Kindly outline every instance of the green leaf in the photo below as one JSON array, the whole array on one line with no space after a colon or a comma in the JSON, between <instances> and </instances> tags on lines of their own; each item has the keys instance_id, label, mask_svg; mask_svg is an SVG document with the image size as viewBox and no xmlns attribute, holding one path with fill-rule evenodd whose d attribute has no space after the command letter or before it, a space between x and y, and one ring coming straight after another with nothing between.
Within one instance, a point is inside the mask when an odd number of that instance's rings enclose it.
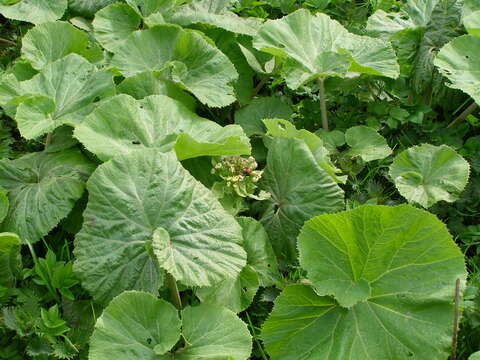
<instances>
[{"instance_id":1,"label":"green leaf","mask_svg":"<svg viewBox=\"0 0 480 360\"><path fill-rule=\"evenodd\" d=\"M69 5L69 9L76 13L83 15L87 17L92 17L98 11L108 5L119 0L68 0Z\"/></svg>"},{"instance_id":2,"label":"green leaf","mask_svg":"<svg viewBox=\"0 0 480 360\"><path fill-rule=\"evenodd\" d=\"M276 300L273 312L264 325L262 335L267 350L274 359L341 359L350 358L373 359L446 359L450 351L451 337L451 320L453 316L453 296L456 278L464 284L466 272L463 256L444 224L431 214L407 205L393 207L365 205L347 212L319 216L306 223L299 237L300 262L314 288L302 285L288 286ZM321 297L327 294L335 297Z\"/></svg>"},{"instance_id":3,"label":"green leaf","mask_svg":"<svg viewBox=\"0 0 480 360\"><path fill-rule=\"evenodd\" d=\"M467 359L469 360L480 360L480 351L478 351L470 355L471 356Z\"/></svg>"},{"instance_id":4,"label":"green leaf","mask_svg":"<svg viewBox=\"0 0 480 360\"><path fill-rule=\"evenodd\" d=\"M146 18L157 13L167 13L174 8L175 4L176 4L176 0L126 0L126 3L130 5L138 14Z\"/></svg>"},{"instance_id":5,"label":"green leaf","mask_svg":"<svg viewBox=\"0 0 480 360\"><path fill-rule=\"evenodd\" d=\"M453 40L442 48L435 59L434 63L439 69L441 73L451 81L450 87L461 90L469 95L480 105L480 73L478 69L480 68L480 38L472 35L464 35Z\"/></svg>"},{"instance_id":6,"label":"green leaf","mask_svg":"<svg viewBox=\"0 0 480 360\"><path fill-rule=\"evenodd\" d=\"M378 133L375 129L362 125L349 128L345 134L345 138L346 142L351 148L348 152L349 155L353 157L359 156L366 162L384 159L392 153L392 149L388 145L386 139Z\"/></svg>"},{"instance_id":7,"label":"green leaf","mask_svg":"<svg viewBox=\"0 0 480 360\"><path fill-rule=\"evenodd\" d=\"M105 71L96 72L95 67L83 58L75 54L70 54L44 67L42 71L31 79L20 83L20 101L15 118L21 135L28 139L32 139L51 131L64 124L74 126L82 121L85 115L93 110L93 101L98 97L113 89L112 75ZM25 96L33 93L34 96Z\"/></svg>"},{"instance_id":8,"label":"green leaf","mask_svg":"<svg viewBox=\"0 0 480 360\"><path fill-rule=\"evenodd\" d=\"M463 10L463 22L468 33L476 36L480 36L480 1L476 0L465 0Z\"/></svg>"},{"instance_id":9,"label":"green leaf","mask_svg":"<svg viewBox=\"0 0 480 360\"><path fill-rule=\"evenodd\" d=\"M247 254L247 263L257 272L261 286L265 287L273 285L281 280L277 262L273 249L267 234L261 223L252 218L244 217L238 217L236 221L241 225L243 233L244 244Z\"/></svg>"},{"instance_id":10,"label":"green leaf","mask_svg":"<svg viewBox=\"0 0 480 360\"><path fill-rule=\"evenodd\" d=\"M105 360L114 357L119 360L142 359L148 360L173 359L183 360L214 359L222 359L245 360L249 357L252 344L249 332L245 324L232 312L226 309L211 305L202 305L194 307L188 307L182 311L180 319L176 310L172 305L147 293L128 291L114 298L97 321L91 341L89 360ZM185 347L169 352L179 340L181 335L185 340Z\"/></svg>"},{"instance_id":11,"label":"green leaf","mask_svg":"<svg viewBox=\"0 0 480 360\"><path fill-rule=\"evenodd\" d=\"M392 40L397 52L403 75L410 77L410 81L416 92L420 94L428 91L439 92L438 84L442 84L443 80L435 70L433 63L437 50L458 35L461 14L460 3L456 0L447 0L443 1L435 0L408 0L399 13L387 13L379 10L368 19L367 29L370 34L380 36L386 40Z\"/></svg>"},{"instance_id":12,"label":"green leaf","mask_svg":"<svg viewBox=\"0 0 480 360\"><path fill-rule=\"evenodd\" d=\"M12 233L5 233L0 233L0 272L2 275L0 279L0 286L10 286L14 285L15 278L19 275L22 265L20 250L21 250L21 240L16 234Z\"/></svg>"},{"instance_id":13,"label":"green leaf","mask_svg":"<svg viewBox=\"0 0 480 360\"><path fill-rule=\"evenodd\" d=\"M158 355L164 354L170 350L180 338L181 321L174 306L145 292L129 291L123 293L112 300L95 323L95 329L91 338L89 356L89 360L104 360L114 358L118 360L137 359L151 360L158 359Z\"/></svg>"},{"instance_id":14,"label":"green leaf","mask_svg":"<svg viewBox=\"0 0 480 360\"><path fill-rule=\"evenodd\" d=\"M275 118L289 120L293 114L292 108L279 98L277 97L260 97L255 99L249 104L241 108L235 112L235 123L242 126L247 136L257 135L261 135L265 134L265 127L262 120L266 119Z\"/></svg>"},{"instance_id":15,"label":"green leaf","mask_svg":"<svg viewBox=\"0 0 480 360\"><path fill-rule=\"evenodd\" d=\"M180 102L192 111L195 111L196 105L196 99L173 82L162 77L161 74L157 74L153 72L144 72L129 78L124 79L117 87L117 92L127 94L139 100L151 95L165 95Z\"/></svg>"},{"instance_id":16,"label":"green leaf","mask_svg":"<svg viewBox=\"0 0 480 360\"><path fill-rule=\"evenodd\" d=\"M156 293L161 279L157 265L168 270L181 283L188 286L210 286L226 278L235 278L246 263L246 255L241 246L241 229L232 216L226 213L210 191L194 179L180 164L173 153L164 154L152 148L117 157L98 167L88 182L89 200L84 216L84 225L75 240L75 253L77 260L73 268L82 281L82 285L99 301L104 303L124 290L136 289ZM155 232L162 227L170 236L154 240L167 246L161 254L163 260L160 264L151 250Z\"/></svg>"},{"instance_id":17,"label":"green leaf","mask_svg":"<svg viewBox=\"0 0 480 360\"><path fill-rule=\"evenodd\" d=\"M399 69L394 52L390 44L382 40L350 33L336 21L323 14L311 15L308 10L300 9L278 20L268 20L260 29L254 40L254 46L258 49L287 59L282 71L288 86L294 90L305 83L320 77L333 76L344 77L348 71L397 78L399 74Z\"/></svg>"},{"instance_id":18,"label":"green leaf","mask_svg":"<svg viewBox=\"0 0 480 360\"><path fill-rule=\"evenodd\" d=\"M272 194L271 198L265 201L267 207L262 213L261 221L267 230L277 257L291 261L296 261L296 237L304 222L316 215L339 211L344 209L343 192L327 172L320 167L307 145L301 140L290 138L275 138L269 146L267 165L262 178L262 182L264 189Z\"/></svg>"},{"instance_id":19,"label":"green leaf","mask_svg":"<svg viewBox=\"0 0 480 360\"><path fill-rule=\"evenodd\" d=\"M0 227L1 231L16 232L25 242L34 243L44 236L58 224L60 220L67 216L84 191L85 181L95 167L77 150L66 150L58 153L33 153L12 161L4 160L0 161L0 186L7 190L10 204L8 214Z\"/></svg>"},{"instance_id":20,"label":"green leaf","mask_svg":"<svg viewBox=\"0 0 480 360\"><path fill-rule=\"evenodd\" d=\"M97 12L92 23L94 30L94 35L98 42L106 49L113 52L123 45L131 34L138 29L142 21L142 17L129 5L122 3L114 3L104 8Z\"/></svg>"},{"instance_id":21,"label":"green leaf","mask_svg":"<svg viewBox=\"0 0 480 360\"><path fill-rule=\"evenodd\" d=\"M412 147L404 151L397 156L390 167L389 175L393 180L400 194L410 202L417 203L427 208L440 201L452 202L456 201L468 182L469 174L469 163L459 155L452 149L446 145L438 146L423 144L424 145Z\"/></svg>"},{"instance_id":22,"label":"green leaf","mask_svg":"<svg viewBox=\"0 0 480 360\"><path fill-rule=\"evenodd\" d=\"M29 22L37 25L40 24L56 20L62 17L68 5L67 0L57 0L53 1L49 0L22 0L12 5L0 5L0 14L7 18L17 20Z\"/></svg>"},{"instance_id":23,"label":"green leaf","mask_svg":"<svg viewBox=\"0 0 480 360\"><path fill-rule=\"evenodd\" d=\"M281 119L264 119L263 121L268 131L268 135L271 135L275 137L295 138L303 140L308 147L315 158L319 166L329 174L335 182L341 183L345 183L346 179L346 176L338 176L337 174L341 172L333 163L330 158L330 155L322 140L315 134L303 129L297 130L295 126L288 121Z\"/></svg>"},{"instance_id":24,"label":"green leaf","mask_svg":"<svg viewBox=\"0 0 480 360\"><path fill-rule=\"evenodd\" d=\"M69 23L57 21L39 25L29 30L22 40L22 56L31 63L34 69L40 70L50 63L60 59L68 54L75 53L80 55L89 60L95 60L102 57L101 50L97 47L90 48L88 37L87 33L74 27Z\"/></svg>"},{"instance_id":25,"label":"green leaf","mask_svg":"<svg viewBox=\"0 0 480 360\"><path fill-rule=\"evenodd\" d=\"M115 50L112 65L117 67L124 76L129 77L145 71L164 71L169 77L173 81L193 93L202 103L215 107L221 107L231 104L235 99L231 82L237 79L238 75L233 65L227 57L197 32L186 30L174 25L159 25L147 30L137 31L132 34L121 47Z\"/></svg>"},{"instance_id":26,"label":"green leaf","mask_svg":"<svg viewBox=\"0 0 480 360\"><path fill-rule=\"evenodd\" d=\"M207 287L199 288L195 291L195 295L199 298L202 303L209 304L213 304L225 307L236 313L238 313L244 310L250 306L259 287L259 277L255 270L251 266L246 265L235 279L227 279L212 287Z\"/></svg>"},{"instance_id":27,"label":"green leaf","mask_svg":"<svg viewBox=\"0 0 480 360\"><path fill-rule=\"evenodd\" d=\"M75 137L100 158L105 161L119 154L125 154L137 149L148 148L156 148L166 151L174 148L180 160L207 155L238 155L250 153L250 145L248 139L238 125L230 125L222 127L214 122L200 117L175 100L163 95L157 95L149 96L142 100L137 100L127 95L118 95L105 101L80 125L75 129Z\"/></svg>"},{"instance_id":28,"label":"green leaf","mask_svg":"<svg viewBox=\"0 0 480 360\"><path fill-rule=\"evenodd\" d=\"M219 359L247 360L250 356L252 348L252 342L250 334L246 325L230 310L216 306L204 304L196 307L188 307L182 311L182 335L185 340L186 346L175 353L174 358L180 360Z\"/></svg>"},{"instance_id":29,"label":"green leaf","mask_svg":"<svg viewBox=\"0 0 480 360\"><path fill-rule=\"evenodd\" d=\"M8 212L9 206L9 202L6 191L0 187L0 224L2 223Z\"/></svg>"},{"instance_id":30,"label":"green leaf","mask_svg":"<svg viewBox=\"0 0 480 360\"><path fill-rule=\"evenodd\" d=\"M261 19L255 18L241 17L228 10L229 1L207 0L194 0L189 3L176 8L172 13L172 15L167 17L168 22L186 26L194 24L206 24L218 27L234 33L254 36L257 32L262 22Z\"/></svg>"}]
</instances>

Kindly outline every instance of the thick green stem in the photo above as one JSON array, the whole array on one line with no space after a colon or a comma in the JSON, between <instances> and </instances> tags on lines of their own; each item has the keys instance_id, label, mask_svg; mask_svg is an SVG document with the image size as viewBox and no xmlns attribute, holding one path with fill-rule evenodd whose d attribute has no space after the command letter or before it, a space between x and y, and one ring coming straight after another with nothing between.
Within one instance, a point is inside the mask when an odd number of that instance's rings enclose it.
<instances>
[{"instance_id":1,"label":"thick green stem","mask_svg":"<svg viewBox=\"0 0 480 360\"><path fill-rule=\"evenodd\" d=\"M170 292L172 300L177 309L180 310L182 309L182 305L180 296L176 281L176 280L171 274L167 273L167 282Z\"/></svg>"},{"instance_id":2,"label":"thick green stem","mask_svg":"<svg viewBox=\"0 0 480 360\"><path fill-rule=\"evenodd\" d=\"M253 98L258 95L258 94L260 91L264 86L267 82L268 81L268 77L263 77L254 89L251 97Z\"/></svg>"},{"instance_id":3,"label":"thick green stem","mask_svg":"<svg viewBox=\"0 0 480 360\"><path fill-rule=\"evenodd\" d=\"M50 146L52 139L52 134L51 132L47 134L44 148L46 149Z\"/></svg>"},{"instance_id":4,"label":"thick green stem","mask_svg":"<svg viewBox=\"0 0 480 360\"><path fill-rule=\"evenodd\" d=\"M454 308L453 334L452 339L452 345L451 360L456 360L456 354L458 337L459 323L459 317L460 289L460 279L457 279L455 285Z\"/></svg>"},{"instance_id":5,"label":"thick green stem","mask_svg":"<svg viewBox=\"0 0 480 360\"><path fill-rule=\"evenodd\" d=\"M320 89L319 93L320 99L320 106L322 121L322 126L325 131L329 131L328 118L327 114L326 101L325 95L324 78L321 77L317 79L317 81Z\"/></svg>"},{"instance_id":6,"label":"thick green stem","mask_svg":"<svg viewBox=\"0 0 480 360\"><path fill-rule=\"evenodd\" d=\"M4 38L0 38L0 42L3 42L12 46L16 46L18 45L14 42L10 40Z\"/></svg>"},{"instance_id":7,"label":"thick green stem","mask_svg":"<svg viewBox=\"0 0 480 360\"><path fill-rule=\"evenodd\" d=\"M478 105L476 102L474 102L466 109L455 119L447 126L447 128L451 128L453 127L465 119L472 113L477 109Z\"/></svg>"}]
</instances>

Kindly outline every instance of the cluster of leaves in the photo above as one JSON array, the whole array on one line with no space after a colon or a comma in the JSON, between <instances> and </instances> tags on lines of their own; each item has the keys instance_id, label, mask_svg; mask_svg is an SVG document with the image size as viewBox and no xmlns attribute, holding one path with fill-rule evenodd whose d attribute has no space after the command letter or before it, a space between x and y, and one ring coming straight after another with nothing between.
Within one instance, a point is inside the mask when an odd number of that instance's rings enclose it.
<instances>
[{"instance_id":1,"label":"cluster of leaves","mask_svg":"<svg viewBox=\"0 0 480 360\"><path fill-rule=\"evenodd\" d=\"M337 0L94 0L0 0L2 37L0 41L0 358L41 360L220 359L447 359L449 355L474 359L480 343L480 122L478 112L480 80L480 1L474 0L341 1ZM457 315L463 315L458 332L453 322Z\"/></svg>"}]
</instances>

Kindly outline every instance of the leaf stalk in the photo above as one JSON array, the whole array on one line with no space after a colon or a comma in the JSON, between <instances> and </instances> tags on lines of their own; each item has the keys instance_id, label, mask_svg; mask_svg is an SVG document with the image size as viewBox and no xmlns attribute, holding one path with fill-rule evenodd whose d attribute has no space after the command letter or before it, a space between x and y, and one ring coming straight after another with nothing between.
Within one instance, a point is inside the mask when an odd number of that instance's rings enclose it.
<instances>
[{"instance_id":1,"label":"leaf stalk","mask_svg":"<svg viewBox=\"0 0 480 360\"><path fill-rule=\"evenodd\" d=\"M322 127L325 131L329 131L328 118L326 104L325 89L324 82L325 78L321 77L317 78L317 80L319 87L320 91L319 92L320 102L320 106L322 121Z\"/></svg>"},{"instance_id":2,"label":"leaf stalk","mask_svg":"<svg viewBox=\"0 0 480 360\"><path fill-rule=\"evenodd\" d=\"M171 274L167 273L166 278L167 276L167 282L170 292L172 301L177 309L180 310L182 309L182 304L176 280Z\"/></svg>"}]
</instances>

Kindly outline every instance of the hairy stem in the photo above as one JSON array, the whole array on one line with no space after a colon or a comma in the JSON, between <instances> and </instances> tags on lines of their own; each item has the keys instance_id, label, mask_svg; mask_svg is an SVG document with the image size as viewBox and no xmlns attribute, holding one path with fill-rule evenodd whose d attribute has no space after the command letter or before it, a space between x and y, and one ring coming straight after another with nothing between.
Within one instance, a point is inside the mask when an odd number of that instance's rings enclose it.
<instances>
[{"instance_id":1,"label":"hairy stem","mask_svg":"<svg viewBox=\"0 0 480 360\"><path fill-rule=\"evenodd\" d=\"M317 81L320 89L319 93L320 99L320 106L322 121L322 126L325 131L329 131L328 119L326 105L325 91L324 82L324 78L321 77L317 79Z\"/></svg>"},{"instance_id":2,"label":"hairy stem","mask_svg":"<svg viewBox=\"0 0 480 360\"><path fill-rule=\"evenodd\" d=\"M454 309L453 333L452 340L452 347L451 360L456 360L456 354L458 337L459 323L459 313L460 291L460 279L456 280L455 288Z\"/></svg>"},{"instance_id":3,"label":"hairy stem","mask_svg":"<svg viewBox=\"0 0 480 360\"><path fill-rule=\"evenodd\" d=\"M456 118L447 126L447 128L451 128L453 127L465 119L478 108L478 104L475 102L468 107Z\"/></svg>"},{"instance_id":4,"label":"hairy stem","mask_svg":"<svg viewBox=\"0 0 480 360\"><path fill-rule=\"evenodd\" d=\"M182 309L182 304L179 292L177 285L176 280L171 274L167 273L167 282L170 292L172 300L177 309L180 310Z\"/></svg>"}]
</instances>

